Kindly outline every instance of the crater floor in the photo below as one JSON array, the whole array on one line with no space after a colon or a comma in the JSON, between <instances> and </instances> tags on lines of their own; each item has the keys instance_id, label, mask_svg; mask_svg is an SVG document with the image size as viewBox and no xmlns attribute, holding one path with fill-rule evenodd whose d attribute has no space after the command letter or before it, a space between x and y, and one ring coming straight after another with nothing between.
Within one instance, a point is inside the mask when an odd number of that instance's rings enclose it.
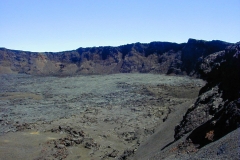
<instances>
[{"instance_id":1,"label":"crater floor","mask_svg":"<svg viewBox=\"0 0 240 160\"><path fill-rule=\"evenodd\" d=\"M187 77L173 76L169 76L157 74L132 74L93 75L85 76L61 77L42 77L20 74L0 74L0 159L79 159L104 159L125 158L132 155L137 149L139 145L155 132L156 127L163 124L168 118L170 113L186 113L181 110L186 110L191 106L177 107L187 102L193 102L197 96L200 89L205 83L203 80Z\"/></svg>"}]
</instances>

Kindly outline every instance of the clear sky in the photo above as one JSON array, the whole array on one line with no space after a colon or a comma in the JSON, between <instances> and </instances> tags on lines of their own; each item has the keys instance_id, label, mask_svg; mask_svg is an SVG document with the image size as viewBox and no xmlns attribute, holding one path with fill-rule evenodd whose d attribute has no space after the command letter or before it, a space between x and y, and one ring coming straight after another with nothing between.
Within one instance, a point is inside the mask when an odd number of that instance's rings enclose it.
<instances>
[{"instance_id":1,"label":"clear sky","mask_svg":"<svg viewBox=\"0 0 240 160\"><path fill-rule=\"evenodd\" d=\"M81 47L104 46L116 46L125 44L138 42L147 43L154 41L187 42L188 38L208 40L221 40L234 43L240 41L240 0L0 0L0 47L12 49L43 52L44 51L57 51L72 50Z\"/></svg>"}]
</instances>

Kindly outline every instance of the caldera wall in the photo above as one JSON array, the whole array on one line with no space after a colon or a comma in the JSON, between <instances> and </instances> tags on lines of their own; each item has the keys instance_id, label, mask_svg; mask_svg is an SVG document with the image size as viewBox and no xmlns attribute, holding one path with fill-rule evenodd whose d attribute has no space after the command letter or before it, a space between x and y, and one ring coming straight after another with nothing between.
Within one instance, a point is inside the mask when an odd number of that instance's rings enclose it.
<instances>
[{"instance_id":1,"label":"caldera wall","mask_svg":"<svg viewBox=\"0 0 240 160\"><path fill-rule=\"evenodd\" d=\"M123 73L130 73L134 72L147 73L157 73L198 75L196 68L201 60L208 55L215 52L223 50L227 46L231 44L220 41L207 41L190 39L187 43L180 44L167 42L152 42L148 44L138 43L124 45L117 47L103 47L79 48L76 50L52 53L54 52L32 52L13 50L2 48L0 50L0 73L23 73L37 75L51 75L58 76L84 74L100 74Z\"/></svg>"}]
</instances>

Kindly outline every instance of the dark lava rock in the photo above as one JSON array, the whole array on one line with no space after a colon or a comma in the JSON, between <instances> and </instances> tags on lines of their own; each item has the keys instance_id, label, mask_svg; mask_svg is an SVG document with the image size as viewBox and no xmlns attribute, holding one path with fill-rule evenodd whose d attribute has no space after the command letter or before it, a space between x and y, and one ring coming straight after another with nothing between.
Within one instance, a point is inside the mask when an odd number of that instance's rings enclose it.
<instances>
[{"instance_id":1,"label":"dark lava rock","mask_svg":"<svg viewBox=\"0 0 240 160\"><path fill-rule=\"evenodd\" d=\"M115 150L114 150L107 156L114 158L118 156L119 151Z\"/></svg>"},{"instance_id":2,"label":"dark lava rock","mask_svg":"<svg viewBox=\"0 0 240 160\"><path fill-rule=\"evenodd\" d=\"M125 160L132 156L134 154L134 150L128 149L126 150L125 150L123 154L119 157L119 160Z\"/></svg>"},{"instance_id":3,"label":"dark lava rock","mask_svg":"<svg viewBox=\"0 0 240 160\"><path fill-rule=\"evenodd\" d=\"M205 57L213 53L224 50L226 47L230 45L231 44L222 41L216 40L211 41L197 40L193 39L189 39L187 44L186 44L182 50L182 54L181 58L182 62L181 70L184 71L186 71L188 75L194 75L197 70L199 66L199 65Z\"/></svg>"},{"instance_id":4,"label":"dark lava rock","mask_svg":"<svg viewBox=\"0 0 240 160\"><path fill-rule=\"evenodd\" d=\"M224 51L217 52L206 57L200 65L199 73L201 73L201 77L207 80L207 84L201 89L200 94L197 100L193 106L188 110L180 124L175 128L175 138L176 140L180 138L191 131L192 131L188 138L191 139L194 144L198 144L202 147L211 142L219 139L228 133L236 129L240 126L240 103L238 102L240 97L240 43L227 47Z\"/></svg>"}]
</instances>

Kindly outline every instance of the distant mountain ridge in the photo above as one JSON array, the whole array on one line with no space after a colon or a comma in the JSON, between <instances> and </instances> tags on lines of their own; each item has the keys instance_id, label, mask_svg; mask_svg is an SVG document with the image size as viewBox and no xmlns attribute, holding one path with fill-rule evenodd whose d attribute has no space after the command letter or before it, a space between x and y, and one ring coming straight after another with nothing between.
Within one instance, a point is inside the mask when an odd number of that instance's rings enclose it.
<instances>
[{"instance_id":1,"label":"distant mountain ridge","mask_svg":"<svg viewBox=\"0 0 240 160\"><path fill-rule=\"evenodd\" d=\"M189 39L187 43L182 43L180 44L168 42L135 43L114 47L109 46L103 47L98 47L80 48L71 51L55 52L35 52L12 50L0 48L0 73L23 73L35 75L44 75L63 76L83 74L100 74L123 73L130 73L134 72L145 73L181 74L186 75L198 75L196 68L201 60L202 59L212 53L223 50L228 46L232 44L217 40L209 41Z\"/></svg>"}]
</instances>

